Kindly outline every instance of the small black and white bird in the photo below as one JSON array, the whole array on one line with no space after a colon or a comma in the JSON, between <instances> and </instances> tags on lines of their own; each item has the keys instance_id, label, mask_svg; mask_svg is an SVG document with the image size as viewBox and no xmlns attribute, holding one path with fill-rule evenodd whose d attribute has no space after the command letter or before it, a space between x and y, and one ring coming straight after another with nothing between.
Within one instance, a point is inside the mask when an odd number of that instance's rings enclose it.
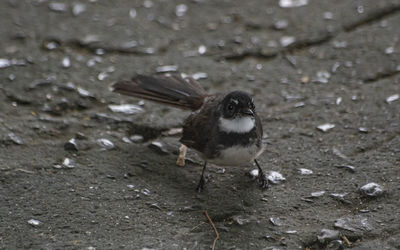
<instances>
[{"instance_id":1,"label":"small black and white bird","mask_svg":"<svg viewBox=\"0 0 400 250\"><path fill-rule=\"evenodd\" d=\"M182 136L180 142L184 145L195 150L204 161L201 178L197 187L198 192L203 189L206 181L205 174L207 163L212 163L221 166L243 166L254 161L259 171L258 179L261 187L264 189L268 187L268 180L256 159L265 150L262 142L263 130L260 118L257 116L253 99L250 94L242 91L234 91L227 94L208 95L202 87L192 78L183 78L177 75L168 75L152 76L138 75L129 80L119 81L112 85L113 91L122 94L145 99L193 111L183 122Z\"/></svg>"}]
</instances>

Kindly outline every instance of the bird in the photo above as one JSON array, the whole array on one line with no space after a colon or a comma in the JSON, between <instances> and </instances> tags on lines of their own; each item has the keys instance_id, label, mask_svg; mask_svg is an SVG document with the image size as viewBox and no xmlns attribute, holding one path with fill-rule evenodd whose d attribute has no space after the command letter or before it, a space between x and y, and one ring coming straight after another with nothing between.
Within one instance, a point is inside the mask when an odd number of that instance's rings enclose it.
<instances>
[{"instance_id":1,"label":"bird","mask_svg":"<svg viewBox=\"0 0 400 250\"><path fill-rule=\"evenodd\" d=\"M258 169L258 181L261 188L266 190L269 186L268 179L256 159L265 151L265 146L262 141L263 135L263 129L260 117L256 114L256 109L252 95L247 92L236 90L228 93L208 94L197 81L190 77L184 77L179 74L149 75L137 74L129 80L120 80L111 85L112 91L124 95L144 99L182 109L192 111L183 122L182 129L182 135L180 139L181 147L181 152L186 153L186 147L194 150L204 161L200 179L196 189L198 193L202 191L207 181L205 175L207 164L211 163L220 166L244 166L254 161Z\"/></svg>"}]
</instances>

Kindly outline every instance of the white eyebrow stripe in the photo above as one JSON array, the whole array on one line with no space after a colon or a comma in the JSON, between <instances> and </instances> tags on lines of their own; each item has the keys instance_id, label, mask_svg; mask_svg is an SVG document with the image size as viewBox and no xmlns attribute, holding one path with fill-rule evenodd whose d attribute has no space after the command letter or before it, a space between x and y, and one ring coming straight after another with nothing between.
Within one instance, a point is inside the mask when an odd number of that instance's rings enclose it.
<instances>
[{"instance_id":1,"label":"white eyebrow stripe","mask_svg":"<svg viewBox=\"0 0 400 250\"><path fill-rule=\"evenodd\" d=\"M237 106L239 102L239 101L235 99L232 98L231 101L235 103Z\"/></svg>"}]
</instances>

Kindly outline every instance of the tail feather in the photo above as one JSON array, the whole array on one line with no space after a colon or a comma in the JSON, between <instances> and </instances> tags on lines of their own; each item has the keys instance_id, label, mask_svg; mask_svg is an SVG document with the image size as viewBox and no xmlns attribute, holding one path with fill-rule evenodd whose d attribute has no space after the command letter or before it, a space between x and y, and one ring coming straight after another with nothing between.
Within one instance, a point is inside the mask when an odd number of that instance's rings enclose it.
<instances>
[{"instance_id":1,"label":"tail feather","mask_svg":"<svg viewBox=\"0 0 400 250\"><path fill-rule=\"evenodd\" d=\"M197 110L202 106L204 99L207 95L203 88L195 81L189 77L184 79L177 75L167 76L152 76L138 75L129 80L119 81L112 86L114 92L126 95L145 99L173 106L184 109Z\"/></svg>"}]
</instances>

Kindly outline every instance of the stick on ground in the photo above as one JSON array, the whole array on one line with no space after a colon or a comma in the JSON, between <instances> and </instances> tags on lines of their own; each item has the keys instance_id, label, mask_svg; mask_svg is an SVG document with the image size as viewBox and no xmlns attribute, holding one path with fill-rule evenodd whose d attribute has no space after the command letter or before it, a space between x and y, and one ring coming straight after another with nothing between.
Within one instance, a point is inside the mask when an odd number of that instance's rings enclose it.
<instances>
[{"instance_id":1,"label":"stick on ground","mask_svg":"<svg viewBox=\"0 0 400 250\"><path fill-rule=\"evenodd\" d=\"M203 212L213 229L216 235L216 236L213 243L212 248L212 250L215 250L216 243L219 238L219 234L217 229L216 229L215 225L212 220L209 216L207 211L205 209Z\"/></svg>"},{"instance_id":2,"label":"stick on ground","mask_svg":"<svg viewBox=\"0 0 400 250\"><path fill-rule=\"evenodd\" d=\"M177 165L182 167L185 166L185 160L187 149L188 148L184 145L182 143L179 149L179 154L178 158L176 162L176 166Z\"/></svg>"}]
</instances>

